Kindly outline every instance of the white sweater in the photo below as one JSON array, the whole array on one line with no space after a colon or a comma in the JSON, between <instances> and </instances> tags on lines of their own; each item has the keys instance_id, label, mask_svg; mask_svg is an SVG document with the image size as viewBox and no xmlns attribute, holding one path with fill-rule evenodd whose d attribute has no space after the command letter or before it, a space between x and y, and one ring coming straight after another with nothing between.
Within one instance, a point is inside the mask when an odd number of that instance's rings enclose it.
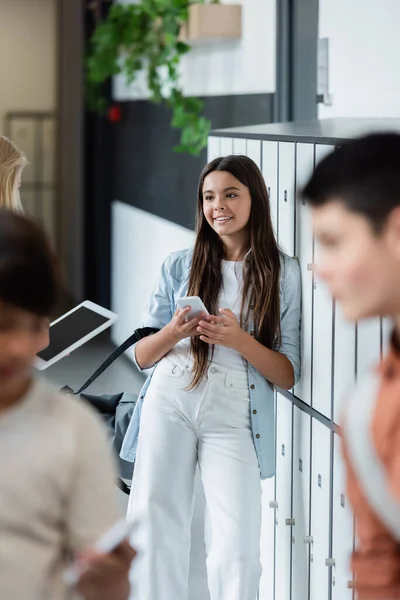
<instances>
[{"instance_id":1,"label":"white sweater","mask_svg":"<svg viewBox=\"0 0 400 600\"><path fill-rule=\"evenodd\" d=\"M0 414L0 600L64 600L70 597L62 579L68 556L93 544L118 518L114 465L105 429L99 417L80 400L62 395L46 383L35 379L30 391L15 407Z\"/></svg>"}]
</instances>

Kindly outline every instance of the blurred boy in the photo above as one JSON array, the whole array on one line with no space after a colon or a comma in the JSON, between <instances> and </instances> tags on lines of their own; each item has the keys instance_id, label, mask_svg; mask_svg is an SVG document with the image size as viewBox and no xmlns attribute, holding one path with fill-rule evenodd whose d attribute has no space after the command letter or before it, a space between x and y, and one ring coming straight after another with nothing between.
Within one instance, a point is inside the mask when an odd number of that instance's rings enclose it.
<instances>
[{"instance_id":1,"label":"blurred boy","mask_svg":"<svg viewBox=\"0 0 400 600\"><path fill-rule=\"evenodd\" d=\"M94 412L78 400L60 394L49 385L33 376L31 368L38 350L46 345L48 325L47 320L55 304L57 292L57 273L52 253L43 234L30 220L5 211L0 211L0 598L7 600L63 600L72 597L63 580L64 569L72 558L79 558L86 567L77 588L85 600L126 600L129 596L128 572L134 553L126 541L111 555L98 555L90 549L102 534L118 520L114 467L104 427Z\"/></svg>"},{"instance_id":2,"label":"blurred boy","mask_svg":"<svg viewBox=\"0 0 400 600\"><path fill-rule=\"evenodd\" d=\"M356 576L356 587L359 600L388 600L400 598L400 544L379 504L372 502L365 486L365 481L380 493L380 483L384 482L394 504L400 508L400 135L387 133L372 135L349 142L323 160L317 167L302 193L311 206L315 233L321 248L320 258L316 268L317 273L329 286L334 297L340 304L347 319L353 321L385 314L394 320L394 328L388 353L383 363L367 376L367 382L359 381L356 389L349 398L344 413L344 450L347 473L348 494L355 513L359 545L352 558L352 567ZM371 462L363 479L350 458L349 441L353 444L354 438L346 428L348 424L346 417L352 398L361 423L365 421L364 414L369 398L372 408L371 426L366 431L366 438L371 447L382 482L369 480L374 476ZM383 503L384 511L389 509L390 501Z\"/></svg>"}]
</instances>

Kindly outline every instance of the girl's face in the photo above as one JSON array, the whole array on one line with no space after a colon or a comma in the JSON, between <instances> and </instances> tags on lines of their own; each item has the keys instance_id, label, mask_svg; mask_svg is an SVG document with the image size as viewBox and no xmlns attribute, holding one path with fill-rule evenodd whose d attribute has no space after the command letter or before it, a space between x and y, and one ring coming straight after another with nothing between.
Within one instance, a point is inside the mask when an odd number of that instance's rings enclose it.
<instances>
[{"instance_id":1,"label":"girl's face","mask_svg":"<svg viewBox=\"0 0 400 600\"><path fill-rule=\"evenodd\" d=\"M203 213L208 223L222 239L225 237L240 237L247 233L247 228L250 216L251 208L251 198L249 189L227 171L213 171L205 177L203 185Z\"/></svg>"}]
</instances>

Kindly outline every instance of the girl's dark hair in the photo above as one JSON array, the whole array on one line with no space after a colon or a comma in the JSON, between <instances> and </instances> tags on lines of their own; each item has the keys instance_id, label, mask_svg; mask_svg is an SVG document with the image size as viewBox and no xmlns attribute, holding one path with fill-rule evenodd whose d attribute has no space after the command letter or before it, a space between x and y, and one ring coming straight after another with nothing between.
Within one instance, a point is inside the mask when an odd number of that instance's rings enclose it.
<instances>
[{"instance_id":1,"label":"girl's dark hair","mask_svg":"<svg viewBox=\"0 0 400 600\"><path fill-rule=\"evenodd\" d=\"M268 193L262 173L254 162L246 156L229 156L215 159L206 166L201 175L198 187L196 239L190 276L188 295L199 295L211 314L216 314L222 282L221 261L225 258L222 242L217 234L208 223L203 212L203 186L205 178L213 171L223 171L228 172L249 189L251 200L251 209L249 223L249 245L242 250L246 255L244 269L244 284L242 300L242 312L241 325L247 325L250 311L252 312L255 330L253 335L265 346L271 348L280 343L280 252L273 230ZM191 348L194 358L194 367L191 387L197 387L206 371L209 359L209 347L197 337L191 337ZM246 304L248 299L248 313L243 314Z\"/></svg>"},{"instance_id":2,"label":"girl's dark hair","mask_svg":"<svg viewBox=\"0 0 400 600\"><path fill-rule=\"evenodd\" d=\"M55 256L44 233L33 221L26 217L4 209L0 209L0 300L10 305L30 312L39 316L50 316L58 299L58 271Z\"/></svg>"},{"instance_id":3,"label":"girl's dark hair","mask_svg":"<svg viewBox=\"0 0 400 600\"><path fill-rule=\"evenodd\" d=\"M306 199L310 205L316 207L321 206L335 199L340 200L348 210L359 214L368 219L373 230L377 233L381 231L391 211L400 204L400 135L396 133L376 133L346 142L338 149L332 152L319 163L301 192L302 197Z\"/></svg>"}]
</instances>

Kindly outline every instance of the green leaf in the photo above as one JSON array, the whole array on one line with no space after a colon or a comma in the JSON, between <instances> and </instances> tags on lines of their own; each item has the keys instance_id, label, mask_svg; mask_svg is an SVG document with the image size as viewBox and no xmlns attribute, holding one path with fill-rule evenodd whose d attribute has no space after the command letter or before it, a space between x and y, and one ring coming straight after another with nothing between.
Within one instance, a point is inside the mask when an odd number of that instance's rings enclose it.
<instances>
[{"instance_id":1,"label":"green leaf","mask_svg":"<svg viewBox=\"0 0 400 600\"><path fill-rule=\"evenodd\" d=\"M180 144L173 149L177 152L184 152L197 156L205 148L211 124L202 114L204 103L196 98L184 98L179 85L179 65L182 56L190 51L190 46L179 39L182 25L187 21L192 0L143 0L137 4L112 4L106 19L98 24L89 42L86 64L86 101L89 109L102 113L107 106L103 94L103 83L116 74L123 73L128 83L135 81L138 73L145 69L152 102L157 103L164 102L171 110L171 127L181 130Z\"/></svg>"}]
</instances>

